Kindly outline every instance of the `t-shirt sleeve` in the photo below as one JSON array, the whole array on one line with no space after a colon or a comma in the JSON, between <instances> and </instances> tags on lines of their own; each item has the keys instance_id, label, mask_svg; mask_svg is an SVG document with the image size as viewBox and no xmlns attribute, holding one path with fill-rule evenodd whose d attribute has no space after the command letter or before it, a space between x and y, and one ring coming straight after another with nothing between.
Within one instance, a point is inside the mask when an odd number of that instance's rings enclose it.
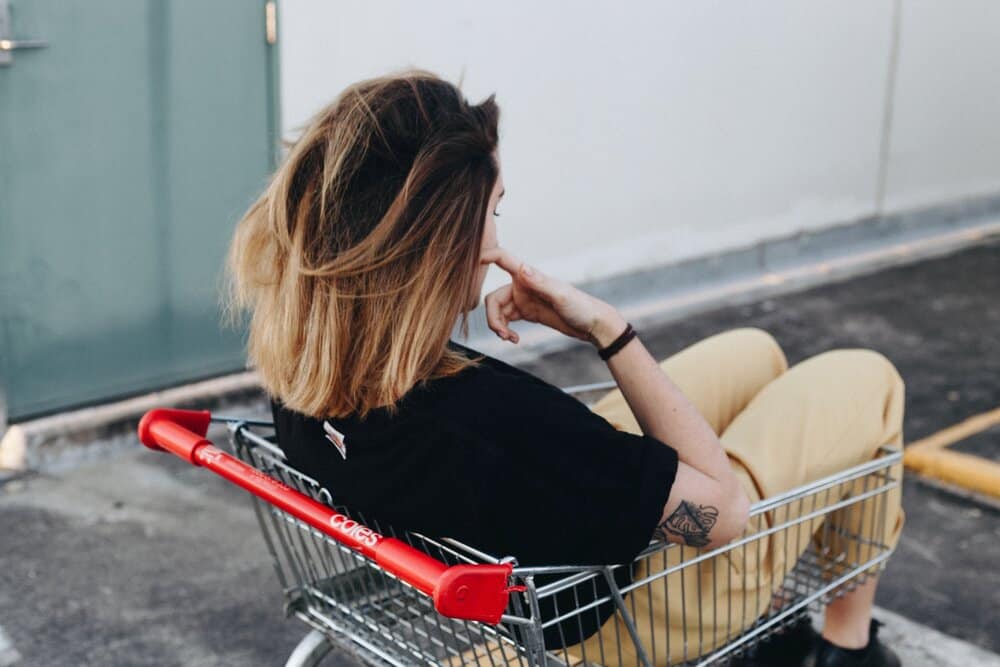
<instances>
[{"instance_id":1,"label":"t-shirt sleeve","mask_svg":"<svg viewBox=\"0 0 1000 667\"><path fill-rule=\"evenodd\" d=\"M576 564L606 564L628 562L649 543L676 476L678 461L676 450L655 438L620 431L576 399L532 377L502 377L491 386L490 414L480 420L478 431L489 438L498 452L493 471L487 472L480 501L482 516L488 516L499 543L520 550L509 553L525 564L555 563Z\"/></svg>"}]
</instances>

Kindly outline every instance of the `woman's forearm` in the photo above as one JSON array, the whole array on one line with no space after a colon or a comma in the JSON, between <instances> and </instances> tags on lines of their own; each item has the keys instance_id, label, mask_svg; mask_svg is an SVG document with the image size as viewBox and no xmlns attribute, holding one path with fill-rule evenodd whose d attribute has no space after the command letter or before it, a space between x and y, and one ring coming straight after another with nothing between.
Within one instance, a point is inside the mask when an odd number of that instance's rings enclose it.
<instances>
[{"instance_id":1,"label":"woman's forearm","mask_svg":"<svg viewBox=\"0 0 1000 667\"><path fill-rule=\"evenodd\" d=\"M736 482L727 457L716 434L695 407L669 378L637 337L608 360L608 366L643 432L664 442L676 449L680 460L710 477L728 486ZM608 316L594 336L595 344L603 348L625 329L625 320L615 313Z\"/></svg>"},{"instance_id":2,"label":"woman's forearm","mask_svg":"<svg viewBox=\"0 0 1000 667\"><path fill-rule=\"evenodd\" d=\"M711 507L719 518L711 529L711 538L721 544L739 534L745 527L750 501L735 475L718 438L698 411L667 376L638 339L633 339L609 359L609 368L644 433L665 443L677 450L680 461L662 519L668 522L684 504ZM625 320L612 306L572 286L528 266L501 247L482 252L481 263L495 263L510 274L512 281L487 295L484 299L488 325L499 337L517 343L518 335L509 328L510 321L525 320L540 323L578 339L591 341L600 349L612 343L625 329Z\"/></svg>"}]
</instances>

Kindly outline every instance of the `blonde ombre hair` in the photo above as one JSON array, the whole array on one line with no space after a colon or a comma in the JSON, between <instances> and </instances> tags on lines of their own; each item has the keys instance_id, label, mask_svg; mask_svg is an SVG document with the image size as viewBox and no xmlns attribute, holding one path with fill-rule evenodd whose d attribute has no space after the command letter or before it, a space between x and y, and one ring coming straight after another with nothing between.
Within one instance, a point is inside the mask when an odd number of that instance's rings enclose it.
<instances>
[{"instance_id":1,"label":"blonde ombre hair","mask_svg":"<svg viewBox=\"0 0 1000 667\"><path fill-rule=\"evenodd\" d=\"M239 222L229 251L230 314L250 313L248 355L268 392L288 408L313 417L337 417L392 406L421 380L456 374L474 362L445 346L459 315L466 333L469 296L475 286L489 197L499 173L495 157L499 110L492 97L471 106L456 87L427 72L412 71L356 83L314 117L262 194Z\"/></svg>"}]
</instances>

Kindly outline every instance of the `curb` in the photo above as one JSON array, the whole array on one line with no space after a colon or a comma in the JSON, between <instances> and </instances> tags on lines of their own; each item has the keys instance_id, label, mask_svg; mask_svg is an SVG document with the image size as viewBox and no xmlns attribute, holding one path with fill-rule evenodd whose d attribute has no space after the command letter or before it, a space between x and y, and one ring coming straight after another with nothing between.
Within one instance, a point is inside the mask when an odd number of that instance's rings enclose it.
<instances>
[{"instance_id":1,"label":"curb","mask_svg":"<svg viewBox=\"0 0 1000 667\"><path fill-rule=\"evenodd\" d=\"M58 454L62 447L83 444L115 432L133 429L145 412L156 407L189 407L196 404L200 408L235 401L251 395L258 395L262 392L257 372L242 372L151 393L112 403L67 412L11 425L0 440L0 470L19 471L38 467Z\"/></svg>"}]
</instances>

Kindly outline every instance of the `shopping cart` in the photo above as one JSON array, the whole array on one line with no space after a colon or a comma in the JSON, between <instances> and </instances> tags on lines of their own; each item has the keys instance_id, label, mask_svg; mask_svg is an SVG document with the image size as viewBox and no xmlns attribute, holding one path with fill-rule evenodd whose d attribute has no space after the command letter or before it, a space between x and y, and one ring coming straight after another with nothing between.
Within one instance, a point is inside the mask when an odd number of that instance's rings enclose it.
<instances>
[{"instance_id":1,"label":"shopping cart","mask_svg":"<svg viewBox=\"0 0 1000 667\"><path fill-rule=\"evenodd\" d=\"M287 660L287 667L319 664L336 647L347 648L368 664L461 666L466 665L719 665L880 571L892 551L882 533L888 491L899 484L901 451L884 447L876 459L754 504L744 536L721 548L705 551L654 541L632 563L619 565L521 566L512 556L488 554L451 539L396 531L332 503L329 491L288 464L268 421L213 418L208 411L154 409L145 415L138 429L141 442L209 469L252 493L253 505L284 594L286 611L313 627ZM210 422L226 423L231 435L232 455L205 438ZM767 566L784 551L795 564L780 583L767 581ZM603 630L585 643L572 645L564 638L585 636L604 610L615 614ZM642 607L671 598L682 602L657 611ZM800 557L797 547L805 541L811 545ZM679 613L680 618L663 617L664 610ZM630 567L631 581L619 575ZM823 532L833 539L815 539Z\"/></svg>"}]
</instances>

